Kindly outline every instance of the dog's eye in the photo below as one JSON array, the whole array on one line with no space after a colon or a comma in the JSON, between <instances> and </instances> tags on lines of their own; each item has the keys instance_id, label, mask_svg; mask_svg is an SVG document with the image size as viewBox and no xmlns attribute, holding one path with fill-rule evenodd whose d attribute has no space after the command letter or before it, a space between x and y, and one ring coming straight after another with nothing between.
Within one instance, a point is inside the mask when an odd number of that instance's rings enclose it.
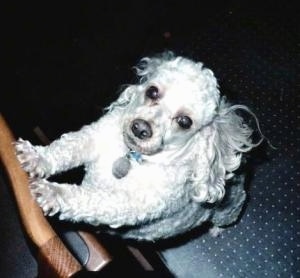
<instances>
[{"instance_id":1,"label":"dog's eye","mask_svg":"<svg viewBox=\"0 0 300 278\"><path fill-rule=\"evenodd\" d=\"M146 96L152 100L156 100L160 97L160 93L158 88L155 86L150 86L146 91Z\"/></svg>"},{"instance_id":2,"label":"dog's eye","mask_svg":"<svg viewBox=\"0 0 300 278\"><path fill-rule=\"evenodd\" d=\"M193 122L192 119L187 116L178 116L176 119L177 122L180 127L184 129L188 129L192 126Z\"/></svg>"}]
</instances>

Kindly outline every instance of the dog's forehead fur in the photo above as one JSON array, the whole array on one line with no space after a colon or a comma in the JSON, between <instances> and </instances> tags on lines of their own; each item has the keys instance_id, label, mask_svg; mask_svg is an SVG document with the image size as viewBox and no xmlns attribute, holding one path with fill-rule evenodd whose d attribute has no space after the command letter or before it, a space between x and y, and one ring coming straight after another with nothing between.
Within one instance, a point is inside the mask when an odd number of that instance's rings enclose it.
<instances>
[{"instance_id":1,"label":"dog's forehead fur","mask_svg":"<svg viewBox=\"0 0 300 278\"><path fill-rule=\"evenodd\" d=\"M181 111L190 114L199 119L203 118L204 109L206 110L215 109L219 100L219 93L217 81L211 70L204 68L202 63L196 63L188 59L182 58L176 58L174 60L163 62L156 70L147 81L147 85L154 85L158 87L162 94L162 103L166 104L170 110L174 114Z\"/></svg>"},{"instance_id":2,"label":"dog's forehead fur","mask_svg":"<svg viewBox=\"0 0 300 278\"><path fill-rule=\"evenodd\" d=\"M167 79L160 75L153 79L151 83L159 88L161 92L162 96L162 102L166 103L173 110L177 110L180 106L184 107L188 107L192 108L194 106L205 103L205 91L199 91L199 85L190 81L188 76L183 76L179 74L181 73L175 72L166 72Z\"/></svg>"}]
</instances>

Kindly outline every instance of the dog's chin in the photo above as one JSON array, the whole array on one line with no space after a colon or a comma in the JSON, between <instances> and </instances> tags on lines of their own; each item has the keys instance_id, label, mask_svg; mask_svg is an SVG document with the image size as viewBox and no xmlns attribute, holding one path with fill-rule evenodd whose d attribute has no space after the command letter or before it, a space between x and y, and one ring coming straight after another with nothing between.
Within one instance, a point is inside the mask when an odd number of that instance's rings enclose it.
<instances>
[{"instance_id":1,"label":"dog's chin","mask_svg":"<svg viewBox=\"0 0 300 278\"><path fill-rule=\"evenodd\" d=\"M138 152L145 155L152 155L157 153L161 151L162 149L163 144L162 143L154 144L150 141L152 140L143 141L135 138L136 137L131 136L128 134L124 134L124 140L125 144L129 149L133 151Z\"/></svg>"}]
</instances>

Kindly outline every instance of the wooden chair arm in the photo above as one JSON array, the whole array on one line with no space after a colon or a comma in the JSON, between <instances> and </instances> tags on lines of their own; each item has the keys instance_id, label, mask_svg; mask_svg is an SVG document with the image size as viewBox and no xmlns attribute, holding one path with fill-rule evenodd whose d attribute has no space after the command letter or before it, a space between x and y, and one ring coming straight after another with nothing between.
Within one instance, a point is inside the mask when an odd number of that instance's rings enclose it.
<instances>
[{"instance_id":1,"label":"wooden chair arm","mask_svg":"<svg viewBox=\"0 0 300 278\"><path fill-rule=\"evenodd\" d=\"M37 248L39 253L39 264L40 270L44 269L48 270L43 274L43 277L69 277L81 270L81 266L64 245L50 225L44 216L41 210L31 195L28 184L28 177L21 167L16 156L13 144L15 139L2 115L0 113L0 155L2 163L6 170L18 207L22 223L28 236Z\"/></svg>"}]
</instances>

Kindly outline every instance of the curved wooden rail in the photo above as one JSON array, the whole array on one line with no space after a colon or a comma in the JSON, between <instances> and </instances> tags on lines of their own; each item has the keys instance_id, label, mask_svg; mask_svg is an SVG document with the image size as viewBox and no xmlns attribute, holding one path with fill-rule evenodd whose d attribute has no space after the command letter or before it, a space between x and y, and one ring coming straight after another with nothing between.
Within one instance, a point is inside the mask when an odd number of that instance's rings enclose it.
<instances>
[{"instance_id":1,"label":"curved wooden rail","mask_svg":"<svg viewBox=\"0 0 300 278\"><path fill-rule=\"evenodd\" d=\"M78 262L65 247L44 216L41 210L31 195L28 184L28 175L22 170L15 154L15 150L13 146L15 139L2 115L0 113L0 156L7 173L16 200L23 225L29 237L37 248L39 253L39 271L44 273L39 273L41 277L70 277L81 269L81 266Z\"/></svg>"}]
</instances>

